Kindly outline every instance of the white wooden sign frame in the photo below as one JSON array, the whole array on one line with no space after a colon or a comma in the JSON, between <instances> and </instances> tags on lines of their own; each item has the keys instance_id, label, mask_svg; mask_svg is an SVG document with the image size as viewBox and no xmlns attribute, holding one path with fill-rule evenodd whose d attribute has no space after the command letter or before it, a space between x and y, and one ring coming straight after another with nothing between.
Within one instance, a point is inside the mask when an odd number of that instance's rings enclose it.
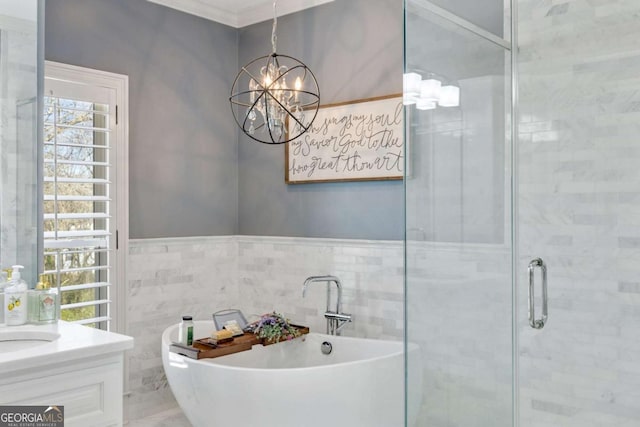
<instances>
[{"instance_id":1,"label":"white wooden sign frame","mask_svg":"<svg viewBox=\"0 0 640 427\"><path fill-rule=\"evenodd\" d=\"M403 108L401 94L379 97L321 106L311 128L298 138L285 145L285 180L287 184L384 180L402 180L404 173L404 158L405 154ZM291 133L296 123L292 120L287 123Z\"/></svg>"}]
</instances>

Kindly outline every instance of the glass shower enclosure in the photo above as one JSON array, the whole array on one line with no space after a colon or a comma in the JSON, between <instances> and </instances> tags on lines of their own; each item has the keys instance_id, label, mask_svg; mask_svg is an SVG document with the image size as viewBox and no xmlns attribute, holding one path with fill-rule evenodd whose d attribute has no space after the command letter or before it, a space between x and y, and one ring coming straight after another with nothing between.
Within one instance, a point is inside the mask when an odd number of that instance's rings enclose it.
<instances>
[{"instance_id":1,"label":"glass shower enclosure","mask_svg":"<svg viewBox=\"0 0 640 427\"><path fill-rule=\"evenodd\" d=\"M631 427L640 425L640 166L640 62L637 41L640 36L640 3L625 1L546 2L514 0L509 4L483 2L405 0L405 77L405 89L414 99L405 99L406 146L406 331L406 342L420 348L420 357L407 359L407 425L435 427ZM432 97L434 81L459 88L459 102L442 102ZM415 75L419 75L420 88L409 92Z\"/></svg>"},{"instance_id":2,"label":"glass shower enclosure","mask_svg":"<svg viewBox=\"0 0 640 427\"><path fill-rule=\"evenodd\" d=\"M431 2L407 0L405 19L405 74L420 74L423 88L418 98L427 96L429 80L437 80L441 85L459 88L459 102L448 103L438 100L431 104L422 104L420 99L406 107L407 174L405 179L406 199L406 340L421 347L421 360L408 360L407 371L408 391L417 388L415 382L421 381L422 398L418 406L408 398L408 425L427 426L504 427L512 425L513 411L512 311L511 136L511 61L510 41L502 37L502 25L496 34Z\"/></svg>"}]
</instances>

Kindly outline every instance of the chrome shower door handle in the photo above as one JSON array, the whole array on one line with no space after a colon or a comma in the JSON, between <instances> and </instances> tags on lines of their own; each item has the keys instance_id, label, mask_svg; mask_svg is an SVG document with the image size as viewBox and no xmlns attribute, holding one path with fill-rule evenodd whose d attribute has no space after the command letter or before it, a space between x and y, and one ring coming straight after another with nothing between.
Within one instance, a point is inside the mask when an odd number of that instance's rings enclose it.
<instances>
[{"instance_id":1,"label":"chrome shower door handle","mask_svg":"<svg viewBox=\"0 0 640 427\"><path fill-rule=\"evenodd\" d=\"M529 307L528 312L529 323L532 328L537 329L541 329L545 326L548 316L547 280L547 269L544 261L540 258L536 258L531 261L528 266L529 282L528 303ZM542 316L539 320L535 318L534 279L534 272L536 267L540 267L542 274Z\"/></svg>"}]
</instances>

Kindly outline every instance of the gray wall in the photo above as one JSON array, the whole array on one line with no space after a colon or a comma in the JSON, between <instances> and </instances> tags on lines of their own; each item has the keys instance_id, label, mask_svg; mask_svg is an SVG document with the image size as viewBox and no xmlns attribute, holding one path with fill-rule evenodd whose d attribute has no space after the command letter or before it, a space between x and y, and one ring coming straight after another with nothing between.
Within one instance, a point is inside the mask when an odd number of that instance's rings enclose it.
<instances>
[{"instance_id":1,"label":"gray wall","mask_svg":"<svg viewBox=\"0 0 640 427\"><path fill-rule=\"evenodd\" d=\"M237 132L229 111L228 93L237 69L237 30L142 0L46 0L45 57L50 60L129 75L130 139L129 159L130 187L130 238L143 238L237 234Z\"/></svg>"},{"instance_id":2,"label":"gray wall","mask_svg":"<svg viewBox=\"0 0 640 427\"><path fill-rule=\"evenodd\" d=\"M125 74L130 78L130 238L141 238L237 234L383 239L401 239L403 231L403 187L400 181L290 185L284 183L284 148L254 143L243 135L239 139L228 105L228 94L239 67L254 58L270 52L271 20L239 31L225 26L140 0L46 0L46 59ZM393 0L337 0L332 3L299 13L282 17L278 21L278 52L299 58L309 65L319 79L323 104L402 92L402 2Z\"/></svg>"},{"instance_id":3,"label":"gray wall","mask_svg":"<svg viewBox=\"0 0 640 427\"><path fill-rule=\"evenodd\" d=\"M286 185L284 181L284 147L256 143L241 134L239 141L239 234L378 239L401 239L403 234L403 183L398 181ZM307 64L315 74L320 86L322 104L334 103L402 92L403 48L403 10L401 1L383 0L336 0L331 3L278 19L278 52L293 56ZM255 58L270 53L271 22L263 22L241 30L239 38L239 67Z\"/></svg>"}]
</instances>

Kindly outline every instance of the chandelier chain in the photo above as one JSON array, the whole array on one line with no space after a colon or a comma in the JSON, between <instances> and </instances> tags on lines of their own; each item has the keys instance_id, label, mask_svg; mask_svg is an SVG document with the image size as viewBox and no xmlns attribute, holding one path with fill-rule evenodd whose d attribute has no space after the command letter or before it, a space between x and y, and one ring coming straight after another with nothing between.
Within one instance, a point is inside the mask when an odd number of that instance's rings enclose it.
<instances>
[{"instance_id":1,"label":"chandelier chain","mask_svg":"<svg viewBox=\"0 0 640 427\"><path fill-rule=\"evenodd\" d=\"M272 45L272 53L275 54L276 52L276 48L277 38L276 34L277 26L277 17L276 8L277 0L274 0L273 5L273 11L274 17L272 29L272 35L271 39Z\"/></svg>"}]
</instances>

